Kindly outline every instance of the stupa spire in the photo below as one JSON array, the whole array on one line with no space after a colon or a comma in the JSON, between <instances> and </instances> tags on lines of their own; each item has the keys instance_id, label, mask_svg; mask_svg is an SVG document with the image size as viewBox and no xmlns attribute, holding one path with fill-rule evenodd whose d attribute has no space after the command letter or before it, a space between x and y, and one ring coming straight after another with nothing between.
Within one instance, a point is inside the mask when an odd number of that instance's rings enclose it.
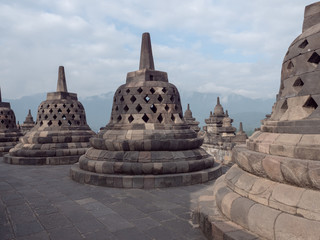
<instances>
[{"instance_id":1,"label":"stupa spire","mask_svg":"<svg viewBox=\"0 0 320 240\"><path fill-rule=\"evenodd\" d=\"M220 99L221 98L217 97L217 105L220 105Z\"/></svg>"},{"instance_id":2,"label":"stupa spire","mask_svg":"<svg viewBox=\"0 0 320 240\"><path fill-rule=\"evenodd\" d=\"M57 85L57 92L68 92L67 89L67 87L65 75L64 68L63 66L59 66L58 80Z\"/></svg>"},{"instance_id":3,"label":"stupa spire","mask_svg":"<svg viewBox=\"0 0 320 240\"><path fill-rule=\"evenodd\" d=\"M243 132L243 127L242 122L240 122L239 127L239 132Z\"/></svg>"},{"instance_id":4,"label":"stupa spire","mask_svg":"<svg viewBox=\"0 0 320 240\"><path fill-rule=\"evenodd\" d=\"M139 70L146 69L154 70L154 62L153 58L152 49L151 43L150 34L146 32L147 33L143 33L142 38L141 48L140 61Z\"/></svg>"},{"instance_id":5,"label":"stupa spire","mask_svg":"<svg viewBox=\"0 0 320 240\"><path fill-rule=\"evenodd\" d=\"M190 104L187 104L187 110L190 110Z\"/></svg>"}]
</instances>

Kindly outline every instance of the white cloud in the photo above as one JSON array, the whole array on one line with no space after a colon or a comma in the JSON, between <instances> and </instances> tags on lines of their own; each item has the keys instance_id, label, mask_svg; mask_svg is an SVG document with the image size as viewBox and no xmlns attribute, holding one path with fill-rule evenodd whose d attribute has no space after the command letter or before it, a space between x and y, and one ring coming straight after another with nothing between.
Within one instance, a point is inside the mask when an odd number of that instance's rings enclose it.
<instances>
[{"instance_id":1,"label":"white cloud","mask_svg":"<svg viewBox=\"0 0 320 240\"><path fill-rule=\"evenodd\" d=\"M265 97L274 97L279 87L281 62L289 45L301 31L304 7L312 2L304 0L263 1L233 0L194 0L182 2L177 0L150 1L146 0L134 1L123 0L111 1L59 0L55 1L41 0L28 0L20 2L2 1L0 5L0 84L5 98L16 98L34 93L54 91L56 86L57 72L59 64L65 67L69 90L81 96L97 95L115 90L119 85L125 82L126 73L138 69L140 41L141 32L151 31L156 69L168 72L170 82L176 84L180 90L197 90L205 92L236 93L254 98Z\"/></svg>"}]
</instances>

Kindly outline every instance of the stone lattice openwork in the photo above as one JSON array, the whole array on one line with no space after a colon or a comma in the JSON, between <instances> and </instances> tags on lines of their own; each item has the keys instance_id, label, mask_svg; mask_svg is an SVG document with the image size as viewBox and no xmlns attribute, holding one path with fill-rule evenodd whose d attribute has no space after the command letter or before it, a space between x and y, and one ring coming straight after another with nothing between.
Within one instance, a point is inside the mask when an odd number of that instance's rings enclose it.
<instances>
[{"instance_id":1,"label":"stone lattice openwork","mask_svg":"<svg viewBox=\"0 0 320 240\"><path fill-rule=\"evenodd\" d=\"M0 156L4 156L3 155L8 153L10 149L14 147L18 142L19 138L22 134L16 125L16 120L15 115L13 111L10 106L10 102L2 102L1 92L1 88L0 91Z\"/></svg>"},{"instance_id":2,"label":"stone lattice openwork","mask_svg":"<svg viewBox=\"0 0 320 240\"><path fill-rule=\"evenodd\" d=\"M117 89L114 96L111 118L106 127L101 129L97 136L91 139L92 147L80 158L79 163L73 166L71 170L71 177L78 182L113 187L136 188L144 188L165 187L187 185L205 182L214 179L222 173L219 165L215 164L214 159L202 149L199 148L203 140L184 122L179 93L176 87L168 82L167 72L155 71L149 33L143 33L139 71L128 72L126 83Z\"/></svg>"},{"instance_id":3,"label":"stone lattice openwork","mask_svg":"<svg viewBox=\"0 0 320 240\"><path fill-rule=\"evenodd\" d=\"M77 162L80 156L86 152L90 145L89 139L96 134L91 130L86 121L86 117L84 108L77 98L77 94L68 92L65 77L64 68L60 65L57 88L56 92L47 93L47 100L43 101L38 108L37 120L36 124L25 136L21 138L19 143L4 157L5 162L13 164L68 164Z\"/></svg>"},{"instance_id":4,"label":"stone lattice openwork","mask_svg":"<svg viewBox=\"0 0 320 240\"><path fill-rule=\"evenodd\" d=\"M320 58L320 1L306 7L302 34L297 37L290 46L282 64L281 81L279 93L271 115L262 121L261 131L256 132L248 139L246 147L234 147L233 158L236 163L224 176L218 179L215 186L216 202L222 213L229 219L265 239L320 239L320 111L319 107L320 101L320 86L319 82L320 76L319 66Z\"/></svg>"}]
</instances>

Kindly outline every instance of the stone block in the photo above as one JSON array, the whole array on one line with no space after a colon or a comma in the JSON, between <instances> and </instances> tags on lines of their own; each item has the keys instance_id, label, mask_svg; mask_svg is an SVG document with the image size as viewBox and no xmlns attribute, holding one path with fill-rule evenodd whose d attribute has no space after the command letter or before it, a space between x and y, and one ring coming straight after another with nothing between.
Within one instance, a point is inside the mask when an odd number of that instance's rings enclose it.
<instances>
[{"instance_id":1,"label":"stone block","mask_svg":"<svg viewBox=\"0 0 320 240\"><path fill-rule=\"evenodd\" d=\"M251 200L247 198L241 197L239 197L232 201L230 213L231 219L234 222L246 228L247 229L249 228L248 219L248 217L250 209L255 203Z\"/></svg>"},{"instance_id":2,"label":"stone block","mask_svg":"<svg viewBox=\"0 0 320 240\"><path fill-rule=\"evenodd\" d=\"M280 162L277 157L275 157L271 155L267 155L262 161L262 165L265 172L268 177L272 180L280 182L284 182L284 178L281 171L281 166Z\"/></svg>"}]
</instances>

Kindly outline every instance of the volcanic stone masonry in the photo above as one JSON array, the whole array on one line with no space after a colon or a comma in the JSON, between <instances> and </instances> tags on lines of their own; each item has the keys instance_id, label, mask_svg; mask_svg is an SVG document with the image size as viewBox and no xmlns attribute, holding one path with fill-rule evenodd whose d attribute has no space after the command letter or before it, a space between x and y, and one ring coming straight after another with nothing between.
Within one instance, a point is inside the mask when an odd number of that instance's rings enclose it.
<instances>
[{"instance_id":1,"label":"volcanic stone masonry","mask_svg":"<svg viewBox=\"0 0 320 240\"><path fill-rule=\"evenodd\" d=\"M47 93L47 100L43 101L38 108L37 120L36 124L25 136L21 137L19 143L4 156L4 161L13 164L31 165L44 164L50 164L54 165L61 164L69 164L77 162L80 156L85 153L90 146L89 139L96 134L91 130L86 121L86 117L84 108L77 98L77 94L68 92L64 71L64 67L60 66L59 69L57 88L56 92Z\"/></svg>"},{"instance_id":2,"label":"volcanic stone masonry","mask_svg":"<svg viewBox=\"0 0 320 240\"><path fill-rule=\"evenodd\" d=\"M25 121L20 126L18 123L18 127L19 127L21 131L24 135L29 131L35 126L35 121L34 123L33 117L31 113L31 111L29 108L28 115L26 117Z\"/></svg>"},{"instance_id":3,"label":"volcanic stone masonry","mask_svg":"<svg viewBox=\"0 0 320 240\"><path fill-rule=\"evenodd\" d=\"M257 131L248 139L246 147L235 147L233 151L233 158L236 163L227 173L216 181L214 189L216 204L224 215L235 223L266 239L286 240L291 239L320 239L320 110L319 106L320 102L320 2L306 6L302 32L291 44L284 58L282 66L280 89L271 116L262 121L261 131Z\"/></svg>"},{"instance_id":4,"label":"volcanic stone masonry","mask_svg":"<svg viewBox=\"0 0 320 240\"><path fill-rule=\"evenodd\" d=\"M213 115L211 111L208 119L205 119L206 126L203 127L204 133L204 143L201 147L215 157L216 161L226 164L230 163L232 159L232 151L233 147L237 144L245 144L246 142L247 136L242 127L242 123L240 123L239 131L235 134L236 130L232 125L233 120L228 116L228 111L224 112L223 108L218 97L216 107L215 105Z\"/></svg>"},{"instance_id":5,"label":"volcanic stone masonry","mask_svg":"<svg viewBox=\"0 0 320 240\"><path fill-rule=\"evenodd\" d=\"M73 166L70 172L72 179L79 182L111 187L128 188L146 188L169 187L202 183L216 178L221 175L221 166L215 163L213 157L200 148L203 139L198 137L196 132L190 129L183 118L179 93L176 87L168 82L167 73L155 70L149 33L143 33L142 40L139 70L127 74L126 84L120 86L115 92L110 122L105 127L101 129L97 136L90 140L92 147L79 159L79 163Z\"/></svg>"},{"instance_id":6,"label":"volcanic stone masonry","mask_svg":"<svg viewBox=\"0 0 320 240\"><path fill-rule=\"evenodd\" d=\"M187 109L184 114L184 120L185 120L187 124L190 128L191 129L198 133L200 131L199 122L197 121L196 120L192 115L192 111L190 110L190 106L188 103L187 108Z\"/></svg>"},{"instance_id":7,"label":"volcanic stone masonry","mask_svg":"<svg viewBox=\"0 0 320 240\"><path fill-rule=\"evenodd\" d=\"M16 125L16 120L15 115L13 111L10 106L10 102L2 102L1 92L1 88L0 90L0 157L8 153L8 151L12 148L18 143L19 139L19 137L23 135L22 134Z\"/></svg>"}]
</instances>

